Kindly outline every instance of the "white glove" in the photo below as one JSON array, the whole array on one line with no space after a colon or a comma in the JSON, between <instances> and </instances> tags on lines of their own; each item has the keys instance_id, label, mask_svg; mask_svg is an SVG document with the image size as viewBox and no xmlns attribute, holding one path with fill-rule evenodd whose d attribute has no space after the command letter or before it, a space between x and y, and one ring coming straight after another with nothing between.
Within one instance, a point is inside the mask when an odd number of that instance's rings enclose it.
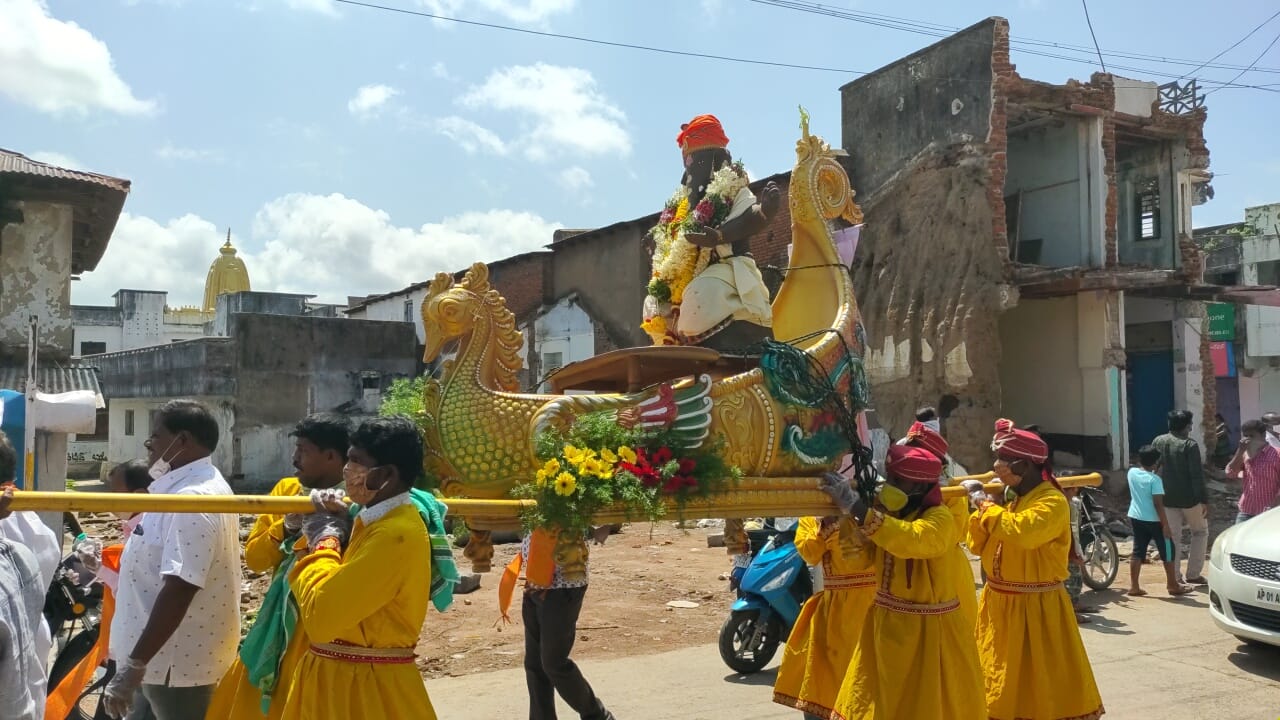
<instances>
[{"instance_id":1,"label":"white glove","mask_svg":"<svg viewBox=\"0 0 1280 720\"><path fill-rule=\"evenodd\" d=\"M307 515L300 513L289 513L284 516L283 521L283 526L287 537L295 535L300 531Z\"/></svg>"},{"instance_id":2,"label":"white glove","mask_svg":"<svg viewBox=\"0 0 1280 720\"><path fill-rule=\"evenodd\" d=\"M317 512L323 512L334 513L347 511L347 506L344 500L346 494L344 488L313 489L310 494L310 498Z\"/></svg>"},{"instance_id":3,"label":"white glove","mask_svg":"<svg viewBox=\"0 0 1280 720\"><path fill-rule=\"evenodd\" d=\"M962 482L961 485L966 491L970 499L970 506L975 507L982 502L990 499L981 481L969 479Z\"/></svg>"},{"instance_id":4,"label":"white glove","mask_svg":"<svg viewBox=\"0 0 1280 720\"><path fill-rule=\"evenodd\" d=\"M848 481L838 473L829 471L823 473L820 480L820 489L829 495L843 514L849 514L857 504L858 499Z\"/></svg>"},{"instance_id":5,"label":"white glove","mask_svg":"<svg viewBox=\"0 0 1280 720\"><path fill-rule=\"evenodd\" d=\"M146 670L146 664L141 661L129 657L117 663L116 672L105 688L103 698L103 704L107 715L118 720L128 714L132 707L135 695L142 685Z\"/></svg>"},{"instance_id":6,"label":"white glove","mask_svg":"<svg viewBox=\"0 0 1280 720\"><path fill-rule=\"evenodd\" d=\"M341 511L336 513L328 512L318 512L310 515L304 520L302 531L306 538L309 549L313 551L321 540L330 537L338 540L340 544L345 544L351 530L352 522L345 508Z\"/></svg>"}]
</instances>

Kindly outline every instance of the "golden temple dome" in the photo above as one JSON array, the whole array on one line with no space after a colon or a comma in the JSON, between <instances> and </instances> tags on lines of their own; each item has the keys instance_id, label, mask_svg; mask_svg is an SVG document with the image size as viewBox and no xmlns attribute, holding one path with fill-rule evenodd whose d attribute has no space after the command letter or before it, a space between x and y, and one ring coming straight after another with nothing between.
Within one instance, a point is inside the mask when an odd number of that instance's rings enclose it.
<instances>
[{"instance_id":1,"label":"golden temple dome","mask_svg":"<svg viewBox=\"0 0 1280 720\"><path fill-rule=\"evenodd\" d=\"M214 260L208 272L202 309L206 313L216 312L217 299L220 295L251 290L246 264L237 256L237 252L231 243L230 229L228 229L226 242L220 249L219 257Z\"/></svg>"}]
</instances>

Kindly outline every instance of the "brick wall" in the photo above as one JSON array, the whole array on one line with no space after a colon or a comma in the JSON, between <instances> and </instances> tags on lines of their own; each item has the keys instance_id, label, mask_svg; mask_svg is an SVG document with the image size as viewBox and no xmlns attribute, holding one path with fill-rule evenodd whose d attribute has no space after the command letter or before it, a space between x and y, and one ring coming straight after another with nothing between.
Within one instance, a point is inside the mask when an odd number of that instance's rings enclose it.
<instances>
[{"instance_id":1,"label":"brick wall","mask_svg":"<svg viewBox=\"0 0 1280 720\"><path fill-rule=\"evenodd\" d=\"M790 182L790 173L773 178L783 193L783 200L778 211L765 228L750 238L751 252L760 268L771 297L775 296L785 276L783 270L788 264L787 248L791 241L791 221L789 205L787 201ZM763 187L764 183L755 183L752 189L759 195Z\"/></svg>"},{"instance_id":2,"label":"brick wall","mask_svg":"<svg viewBox=\"0 0 1280 720\"><path fill-rule=\"evenodd\" d=\"M489 264L491 285L505 298L508 309L516 316L518 323L529 319L544 302L546 269L553 255L549 252L535 252L516 256Z\"/></svg>"},{"instance_id":3,"label":"brick wall","mask_svg":"<svg viewBox=\"0 0 1280 720\"><path fill-rule=\"evenodd\" d=\"M1007 153L1007 113L1008 97L1013 84L1017 83L1016 67L1010 62L1009 27L1007 20L997 19L994 26L994 39L991 62L992 68L992 108L989 134L986 141L990 179L987 189L988 200L992 211L992 240L998 256L1007 266L1010 260L1004 189L1008 166Z\"/></svg>"}]
</instances>

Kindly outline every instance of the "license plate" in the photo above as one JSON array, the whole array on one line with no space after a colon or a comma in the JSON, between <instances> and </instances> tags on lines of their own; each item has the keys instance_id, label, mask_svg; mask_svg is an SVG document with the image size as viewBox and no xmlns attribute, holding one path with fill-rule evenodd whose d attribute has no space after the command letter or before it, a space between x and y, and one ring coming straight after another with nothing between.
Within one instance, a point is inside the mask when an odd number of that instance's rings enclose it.
<instances>
[{"instance_id":1,"label":"license plate","mask_svg":"<svg viewBox=\"0 0 1280 720\"><path fill-rule=\"evenodd\" d=\"M1258 586L1256 596L1256 601L1263 604L1280 607L1280 589L1273 588L1262 586Z\"/></svg>"}]
</instances>

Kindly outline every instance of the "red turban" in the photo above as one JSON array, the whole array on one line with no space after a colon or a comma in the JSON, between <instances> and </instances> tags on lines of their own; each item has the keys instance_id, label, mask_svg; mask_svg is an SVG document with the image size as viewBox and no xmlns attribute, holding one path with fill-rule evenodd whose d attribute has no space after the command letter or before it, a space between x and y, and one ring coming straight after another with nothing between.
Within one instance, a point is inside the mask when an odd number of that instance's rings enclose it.
<instances>
[{"instance_id":1,"label":"red turban","mask_svg":"<svg viewBox=\"0 0 1280 720\"><path fill-rule=\"evenodd\" d=\"M713 115L706 114L695 117L689 123L681 125L681 131L677 137L677 142L684 156L700 150L726 148L729 141L719 120Z\"/></svg>"},{"instance_id":2,"label":"red turban","mask_svg":"<svg viewBox=\"0 0 1280 720\"><path fill-rule=\"evenodd\" d=\"M886 468L888 472L897 477L909 481L923 483L938 483L943 469L941 460L929 451L919 447L914 447L907 445L895 445L890 447L886 462Z\"/></svg>"},{"instance_id":3,"label":"red turban","mask_svg":"<svg viewBox=\"0 0 1280 720\"><path fill-rule=\"evenodd\" d=\"M1049 450L1044 440L1034 432L1017 429L1011 420L1004 419L996 421L992 449L998 456L1008 459L1024 459L1037 464L1045 464L1048 458Z\"/></svg>"},{"instance_id":4,"label":"red turban","mask_svg":"<svg viewBox=\"0 0 1280 720\"><path fill-rule=\"evenodd\" d=\"M945 462L949 448L949 444L940 434L921 422L916 422L911 426L906 436L908 445L922 448L937 456L939 460Z\"/></svg>"}]
</instances>

